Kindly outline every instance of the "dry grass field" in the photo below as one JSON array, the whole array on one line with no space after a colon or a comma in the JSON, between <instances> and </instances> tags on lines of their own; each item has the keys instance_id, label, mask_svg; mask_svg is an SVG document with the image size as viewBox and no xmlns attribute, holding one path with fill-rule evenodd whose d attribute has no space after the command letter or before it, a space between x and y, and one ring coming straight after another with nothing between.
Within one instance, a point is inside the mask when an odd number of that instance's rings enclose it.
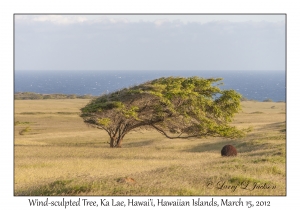
<instances>
[{"instance_id":1,"label":"dry grass field","mask_svg":"<svg viewBox=\"0 0 300 210\"><path fill-rule=\"evenodd\" d=\"M232 123L240 128L252 128L245 138L234 140L219 138L172 140L165 137L154 131L145 131L133 132L125 137L122 148L109 148L108 135L103 131L86 126L79 116L79 109L90 101L86 99L62 99L58 100L15 100L14 165L14 189L15 195L286 195L286 124L285 103L242 101L243 110L237 115ZM227 144L233 144L237 149L238 153L237 157L221 157L221 148Z\"/></svg>"}]
</instances>

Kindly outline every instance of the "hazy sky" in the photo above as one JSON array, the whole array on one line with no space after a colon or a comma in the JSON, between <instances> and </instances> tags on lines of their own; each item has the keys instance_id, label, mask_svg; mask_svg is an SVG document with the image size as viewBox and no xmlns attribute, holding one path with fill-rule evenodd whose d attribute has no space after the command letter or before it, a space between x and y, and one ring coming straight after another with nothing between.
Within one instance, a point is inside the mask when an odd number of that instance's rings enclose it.
<instances>
[{"instance_id":1,"label":"hazy sky","mask_svg":"<svg viewBox=\"0 0 300 210\"><path fill-rule=\"evenodd\" d=\"M15 70L285 70L285 15L28 15L15 15Z\"/></svg>"}]
</instances>

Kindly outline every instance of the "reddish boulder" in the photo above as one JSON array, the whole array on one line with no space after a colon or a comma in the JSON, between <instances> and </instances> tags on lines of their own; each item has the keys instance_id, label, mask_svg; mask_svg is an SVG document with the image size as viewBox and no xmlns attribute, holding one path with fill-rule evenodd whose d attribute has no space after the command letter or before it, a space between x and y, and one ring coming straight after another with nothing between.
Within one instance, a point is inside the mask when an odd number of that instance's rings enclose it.
<instances>
[{"instance_id":1,"label":"reddish boulder","mask_svg":"<svg viewBox=\"0 0 300 210\"><path fill-rule=\"evenodd\" d=\"M237 151L235 147L231 145L226 145L222 148L221 153L221 155L224 156L235 156L237 155Z\"/></svg>"}]
</instances>

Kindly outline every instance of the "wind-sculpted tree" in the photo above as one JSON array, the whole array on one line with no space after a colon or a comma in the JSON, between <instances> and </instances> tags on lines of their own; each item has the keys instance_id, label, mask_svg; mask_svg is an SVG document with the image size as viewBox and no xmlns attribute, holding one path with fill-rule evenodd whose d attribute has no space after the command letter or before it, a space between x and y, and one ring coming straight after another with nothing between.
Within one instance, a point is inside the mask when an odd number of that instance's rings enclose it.
<instances>
[{"instance_id":1,"label":"wind-sculpted tree","mask_svg":"<svg viewBox=\"0 0 300 210\"><path fill-rule=\"evenodd\" d=\"M153 129L171 139L182 138L216 136L231 138L241 137L244 132L234 127L229 125L234 116L240 109L240 103L241 95L233 90L221 90L218 86L221 84L212 84L223 80L219 78L204 79L197 77L186 78L178 77L169 77L167 78L161 78L138 85L130 88L126 88L109 94L103 95L93 100L81 109L81 116L87 124L106 131L110 138L110 147L121 147L122 141L125 135L134 130L142 128L147 129Z\"/></svg>"}]
</instances>

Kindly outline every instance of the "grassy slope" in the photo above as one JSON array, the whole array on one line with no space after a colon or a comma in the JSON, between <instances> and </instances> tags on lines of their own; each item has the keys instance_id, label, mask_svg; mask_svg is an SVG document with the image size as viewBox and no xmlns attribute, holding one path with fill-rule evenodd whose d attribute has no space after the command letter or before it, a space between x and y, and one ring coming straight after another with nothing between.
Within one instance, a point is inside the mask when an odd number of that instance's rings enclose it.
<instances>
[{"instance_id":1,"label":"grassy slope","mask_svg":"<svg viewBox=\"0 0 300 210\"><path fill-rule=\"evenodd\" d=\"M235 117L234 124L238 127L252 127L252 131L244 139L232 140L216 138L181 140L170 140L153 131L134 132L124 138L123 149L110 149L108 143L108 135L103 131L87 127L78 115L79 111L89 100L81 99L63 99L61 100L43 100L15 101L15 165L15 195L286 195L286 162L285 145L286 141L285 124L285 103L265 102L243 102L243 111ZM226 144L233 144L238 149L238 157L228 158L221 157L220 150ZM252 189L255 183L272 187L268 189ZM242 189L241 183L248 184L247 189Z\"/></svg>"}]
</instances>

